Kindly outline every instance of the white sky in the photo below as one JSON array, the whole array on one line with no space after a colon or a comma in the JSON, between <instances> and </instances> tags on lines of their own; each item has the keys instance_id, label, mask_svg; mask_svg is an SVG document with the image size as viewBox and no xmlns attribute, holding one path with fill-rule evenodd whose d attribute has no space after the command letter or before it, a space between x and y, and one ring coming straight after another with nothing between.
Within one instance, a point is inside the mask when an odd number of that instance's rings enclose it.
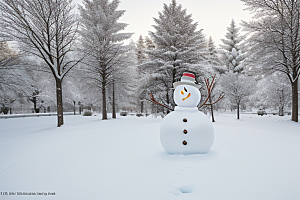
<instances>
[{"instance_id":1,"label":"white sky","mask_svg":"<svg viewBox=\"0 0 300 200\"><path fill-rule=\"evenodd\" d=\"M252 18L248 11L244 11L245 7L240 0L177 0L177 3L182 5L183 9L187 9L187 14L192 14L194 22L198 22L198 29L203 29L203 33L209 38L210 34L217 45L221 43L220 39L224 38L227 31L227 28L233 18L238 25L243 20L249 21ZM148 31L154 31L153 25L155 24L153 17L158 19L158 12L162 12L163 8L163 3L170 4L172 0L121 0L118 10L126 10L125 15L120 18L119 22L123 22L129 24L125 30L125 32L131 32L135 33L132 37L133 41L137 41L140 35L144 36L148 35ZM75 0L75 2L81 2L81 0Z\"/></svg>"}]
</instances>

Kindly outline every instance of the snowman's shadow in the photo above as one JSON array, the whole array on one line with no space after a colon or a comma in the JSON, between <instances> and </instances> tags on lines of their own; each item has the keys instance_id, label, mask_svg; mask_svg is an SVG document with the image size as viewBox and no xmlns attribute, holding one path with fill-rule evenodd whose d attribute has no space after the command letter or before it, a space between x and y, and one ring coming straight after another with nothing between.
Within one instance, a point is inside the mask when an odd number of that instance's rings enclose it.
<instances>
[{"instance_id":1,"label":"snowman's shadow","mask_svg":"<svg viewBox=\"0 0 300 200\"><path fill-rule=\"evenodd\" d=\"M217 151L211 150L208 153L204 154L168 154L167 152L163 151L159 152L157 155L160 159L164 160L173 161L177 162L181 160L184 161L202 161L214 159L218 157L219 155L219 153Z\"/></svg>"}]
</instances>

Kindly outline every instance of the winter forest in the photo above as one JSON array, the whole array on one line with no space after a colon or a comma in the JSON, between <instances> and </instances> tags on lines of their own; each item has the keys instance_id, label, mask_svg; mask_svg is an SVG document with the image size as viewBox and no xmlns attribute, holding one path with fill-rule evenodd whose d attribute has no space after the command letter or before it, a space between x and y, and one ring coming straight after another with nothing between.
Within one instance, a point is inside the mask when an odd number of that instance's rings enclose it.
<instances>
[{"instance_id":1,"label":"winter forest","mask_svg":"<svg viewBox=\"0 0 300 200\"><path fill-rule=\"evenodd\" d=\"M112 118L116 118L116 113L122 112L159 115L163 116L168 114L170 110L152 102L154 100L172 109L175 105L173 98L173 83L179 80L184 71L196 73L197 82L201 85L201 100L198 109L211 116L214 122L214 112L236 112L236 118L240 119L240 112L255 112L260 109L280 116L289 115L292 121L298 122L299 112L300 39L300 0L242 0L246 9L252 12L255 17L250 21L243 21L239 24L234 19L228 22L227 32L219 46L215 45L215 39L205 33L185 7L173 0L168 4L163 4L152 24L154 31L149 31L149 35L141 35L136 42L131 39L132 33L125 32L128 24L119 22L126 10L119 10L120 0L83 0L83 6L78 6L70 0L2 0L0 4L0 103L2 115L30 113L46 113L57 112L57 127L64 124L63 112L71 112L78 115L90 112L101 113L103 120L109 119L108 113L112 113Z\"/></svg>"},{"instance_id":2,"label":"winter forest","mask_svg":"<svg viewBox=\"0 0 300 200\"><path fill-rule=\"evenodd\" d=\"M142 0L0 0L0 199L18 200L23 199L46 200L164 200L300 200L300 145L299 100L300 50L300 0ZM242 6L249 15L238 11ZM125 18L130 12L134 18Z\"/></svg>"}]
</instances>

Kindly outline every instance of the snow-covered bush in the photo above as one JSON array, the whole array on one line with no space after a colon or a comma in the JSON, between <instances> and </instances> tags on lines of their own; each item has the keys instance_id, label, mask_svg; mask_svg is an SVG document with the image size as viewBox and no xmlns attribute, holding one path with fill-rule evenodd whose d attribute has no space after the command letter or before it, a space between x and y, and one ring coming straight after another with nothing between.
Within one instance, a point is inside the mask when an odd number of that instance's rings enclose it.
<instances>
[{"instance_id":1,"label":"snow-covered bush","mask_svg":"<svg viewBox=\"0 0 300 200\"><path fill-rule=\"evenodd\" d=\"M85 111L83 115L84 116L92 116L92 112L90 111Z\"/></svg>"},{"instance_id":2,"label":"snow-covered bush","mask_svg":"<svg viewBox=\"0 0 300 200\"><path fill-rule=\"evenodd\" d=\"M127 116L128 112L126 111L121 111L120 114L120 116Z\"/></svg>"}]
</instances>

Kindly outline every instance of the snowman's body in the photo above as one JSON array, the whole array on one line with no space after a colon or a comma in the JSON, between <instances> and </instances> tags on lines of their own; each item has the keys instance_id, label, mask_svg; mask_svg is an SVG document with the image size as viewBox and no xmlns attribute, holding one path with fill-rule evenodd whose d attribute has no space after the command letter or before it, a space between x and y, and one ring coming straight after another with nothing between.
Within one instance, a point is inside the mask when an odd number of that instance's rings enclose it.
<instances>
[{"instance_id":1,"label":"snowman's body","mask_svg":"<svg viewBox=\"0 0 300 200\"><path fill-rule=\"evenodd\" d=\"M160 131L160 135L161 143L164 148L168 153L173 154L188 154L207 153L211 147L213 143L214 139L214 132L212 124L207 116L200 112L196 107L200 100L200 94L199 89L191 84L186 84L182 83L177 85L174 92L174 100L177 105L174 111L168 114L163 120L161 124Z\"/></svg>"},{"instance_id":2,"label":"snowman's body","mask_svg":"<svg viewBox=\"0 0 300 200\"><path fill-rule=\"evenodd\" d=\"M197 108L191 109L183 107L175 107L175 111L168 114L163 120L161 124L160 131L160 135L161 143L164 148L168 153L173 154L186 154L207 153L211 147L213 143L214 139L214 132L213 127L207 116L200 112L199 112ZM183 144L183 141L186 141L186 145Z\"/></svg>"}]
</instances>

